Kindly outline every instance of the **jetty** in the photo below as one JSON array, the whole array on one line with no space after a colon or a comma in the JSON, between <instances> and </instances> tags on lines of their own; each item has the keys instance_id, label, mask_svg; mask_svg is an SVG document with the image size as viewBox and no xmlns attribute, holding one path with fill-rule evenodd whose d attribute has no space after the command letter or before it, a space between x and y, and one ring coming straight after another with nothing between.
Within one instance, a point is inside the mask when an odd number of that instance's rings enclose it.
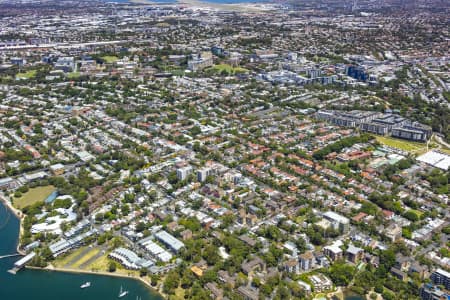
<instances>
[{"instance_id":1,"label":"jetty","mask_svg":"<svg viewBox=\"0 0 450 300\"><path fill-rule=\"evenodd\" d=\"M36 252L32 252L30 253L14 263L14 267L10 270L8 270L9 273L14 274L15 274L28 263L36 256ZM21 254L17 254L15 256L19 255Z\"/></svg>"},{"instance_id":2,"label":"jetty","mask_svg":"<svg viewBox=\"0 0 450 300\"><path fill-rule=\"evenodd\" d=\"M12 257L21 256L23 255L19 253L15 253L13 254L1 255L0 258L1 259Z\"/></svg>"}]
</instances>

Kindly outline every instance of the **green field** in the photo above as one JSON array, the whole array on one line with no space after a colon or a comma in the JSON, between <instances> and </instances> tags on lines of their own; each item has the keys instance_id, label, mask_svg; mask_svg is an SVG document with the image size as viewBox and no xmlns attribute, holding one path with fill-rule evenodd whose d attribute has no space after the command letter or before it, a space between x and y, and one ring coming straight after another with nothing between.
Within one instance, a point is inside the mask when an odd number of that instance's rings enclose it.
<instances>
[{"instance_id":1,"label":"green field","mask_svg":"<svg viewBox=\"0 0 450 300\"><path fill-rule=\"evenodd\" d=\"M41 187L31 188L28 192L24 193L21 197L17 198L14 198L13 203L14 207L21 209L25 207L39 202L43 202L55 189L54 186L45 186Z\"/></svg>"},{"instance_id":2,"label":"green field","mask_svg":"<svg viewBox=\"0 0 450 300\"><path fill-rule=\"evenodd\" d=\"M79 77L80 77L80 73L78 72L70 72L72 73L67 73L67 77L70 79L75 79Z\"/></svg>"},{"instance_id":3,"label":"green field","mask_svg":"<svg viewBox=\"0 0 450 300\"><path fill-rule=\"evenodd\" d=\"M70 262L73 260L84 251L85 251L87 247L82 247L80 248L79 248L67 255L64 255L57 258L52 264L56 267L60 267L60 268L64 267Z\"/></svg>"},{"instance_id":4,"label":"green field","mask_svg":"<svg viewBox=\"0 0 450 300\"><path fill-rule=\"evenodd\" d=\"M238 67L234 67L230 65L226 64L218 64L206 70L208 71L212 71L216 73L222 74L225 73L229 75L230 75L249 72L248 71L248 70L244 68Z\"/></svg>"},{"instance_id":5,"label":"green field","mask_svg":"<svg viewBox=\"0 0 450 300\"><path fill-rule=\"evenodd\" d=\"M102 250L99 248L92 248L92 249L72 265L71 267L76 268L80 268L80 266L84 263L85 263L90 259L92 259L95 255L100 254L98 253Z\"/></svg>"},{"instance_id":6,"label":"green field","mask_svg":"<svg viewBox=\"0 0 450 300\"><path fill-rule=\"evenodd\" d=\"M175 69L170 71L174 76L184 76L185 72L184 70L179 69Z\"/></svg>"},{"instance_id":7,"label":"green field","mask_svg":"<svg viewBox=\"0 0 450 300\"><path fill-rule=\"evenodd\" d=\"M114 56L102 56L104 57L100 57L107 63L114 63L114 62L118 61L118 57Z\"/></svg>"},{"instance_id":8,"label":"green field","mask_svg":"<svg viewBox=\"0 0 450 300\"><path fill-rule=\"evenodd\" d=\"M36 70L32 70L28 71L24 73L18 73L16 76L17 79L29 79L35 77L37 72Z\"/></svg>"},{"instance_id":9,"label":"green field","mask_svg":"<svg viewBox=\"0 0 450 300\"><path fill-rule=\"evenodd\" d=\"M389 137L381 136L376 136L376 140L381 144L398 149L417 154L426 152L427 148L425 143L420 143L407 141L405 140L397 139Z\"/></svg>"},{"instance_id":10,"label":"green field","mask_svg":"<svg viewBox=\"0 0 450 300\"><path fill-rule=\"evenodd\" d=\"M409 210L414 213L420 218L422 217L423 213L423 212L413 209Z\"/></svg>"}]
</instances>

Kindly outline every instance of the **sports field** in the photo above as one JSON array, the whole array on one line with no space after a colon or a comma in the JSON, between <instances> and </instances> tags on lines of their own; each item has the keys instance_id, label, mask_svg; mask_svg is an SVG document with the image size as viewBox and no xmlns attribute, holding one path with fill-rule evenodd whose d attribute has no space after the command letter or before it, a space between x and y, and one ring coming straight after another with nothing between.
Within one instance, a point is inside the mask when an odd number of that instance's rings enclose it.
<instances>
[{"instance_id":1,"label":"sports field","mask_svg":"<svg viewBox=\"0 0 450 300\"><path fill-rule=\"evenodd\" d=\"M376 136L376 140L381 144L391 147L399 149L405 151L417 154L425 153L427 148L425 143L420 143L403 140L390 137L380 136Z\"/></svg>"},{"instance_id":2,"label":"sports field","mask_svg":"<svg viewBox=\"0 0 450 300\"><path fill-rule=\"evenodd\" d=\"M114 62L118 61L118 57L114 56L102 56L104 57L100 57L107 63L114 63Z\"/></svg>"},{"instance_id":3,"label":"sports field","mask_svg":"<svg viewBox=\"0 0 450 300\"><path fill-rule=\"evenodd\" d=\"M13 204L15 208L21 209L25 207L29 206L38 202L42 202L51 194L55 191L55 187L50 185L48 186L44 186L40 187L32 188L27 192L22 195L21 197L13 199Z\"/></svg>"},{"instance_id":4,"label":"sports field","mask_svg":"<svg viewBox=\"0 0 450 300\"><path fill-rule=\"evenodd\" d=\"M35 77L37 72L36 70L32 70L22 73L20 73L16 74L16 78L21 79L29 79Z\"/></svg>"}]
</instances>

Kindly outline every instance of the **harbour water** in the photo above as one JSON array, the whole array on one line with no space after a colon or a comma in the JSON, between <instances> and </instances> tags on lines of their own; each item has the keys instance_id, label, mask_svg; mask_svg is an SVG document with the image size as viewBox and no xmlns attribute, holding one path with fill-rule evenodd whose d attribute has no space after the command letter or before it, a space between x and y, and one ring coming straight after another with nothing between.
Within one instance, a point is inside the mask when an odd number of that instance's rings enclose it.
<instances>
[{"instance_id":1,"label":"harbour water","mask_svg":"<svg viewBox=\"0 0 450 300\"><path fill-rule=\"evenodd\" d=\"M202 0L202 2L216 3L221 4L230 4L247 3L270 3L270 1L268 0Z\"/></svg>"},{"instance_id":2,"label":"harbour water","mask_svg":"<svg viewBox=\"0 0 450 300\"><path fill-rule=\"evenodd\" d=\"M201 0L199 1L206 2L220 4L229 4L248 3L263 3L267 2L269 3L272 1L268 0ZM157 3L161 4L164 3L168 3L172 4L178 2L177 0L147 0L148 3ZM129 3L133 1L128 0L101 0L104 2L125 3Z\"/></svg>"},{"instance_id":3,"label":"harbour water","mask_svg":"<svg viewBox=\"0 0 450 300\"><path fill-rule=\"evenodd\" d=\"M0 300L59 300L106 300L119 299L117 297L121 287L129 291L128 295L121 299L135 299L139 297L144 300L162 300L162 297L149 289L142 283L136 280L131 279L89 274L79 274L34 270L21 270L15 276L7 272L20 257L0 259ZM18 241L19 227L19 221L11 211L0 201L0 256L15 253ZM91 288L80 289L80 285L88 281L92 282Z\"/></svg>"}]
</instances>

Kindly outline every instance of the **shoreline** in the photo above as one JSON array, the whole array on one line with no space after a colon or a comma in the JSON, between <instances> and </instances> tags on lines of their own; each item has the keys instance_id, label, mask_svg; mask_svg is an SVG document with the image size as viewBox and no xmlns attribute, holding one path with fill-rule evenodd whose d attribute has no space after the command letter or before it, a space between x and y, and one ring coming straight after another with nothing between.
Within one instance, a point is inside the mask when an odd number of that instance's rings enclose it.
<instances>
[{"instance_id":1,"label":"shoreline","mask_svg":"<svg viewBox=\"0 0 450 300\"><path fill-rule=\"evenodd\" d=\"M16 250L18 254L22 255L22 256L26 255L26 253L20 249L21 244L20 240L24 232L23 225L22 221L25 216L21 211L15 208L9 200L2 195L0 195L0 200L6 207L8 209L16 216L19 221L19 233Z\"/></svg>"},{"instance_id":2,"label":"shoreline","mask_svg":"<svg viewBox=\"0 0 450 300\"><path fill-rule=\"evenodd\" d=\"M94 271L77 269L63 268L57 268L50 264L50 265L44 268L29 266L25 266L25 269L44 271L59 272L65 273L80 274L94 275L114 277L120 278L124 278L136 280L140 282L151 292L158 295L164 299L168 299L168 295L163 292L163 291L152 286L150 282L139 276L129 275L116 273L112 273L104 271ZM16 250L18 254L24 256L27 254L22 250L20 248L21 244L20 239L24 231L22 221L26 215L19 210L15 208L12 204L7 198L0 194L0 202L3 203L8 210L13 213L15 217L19 220L19 233L18 237Z\"/></svg>"},{"instance_id":3,"label":"shoreline","mask_svg":"<svg viewBox=\"0 0 450 300\"><path fill-rule=\"evenodd\" d=\"M57 268L50 264L50 265L44 268L38 267L29 266L25 266L25 269L44 271L57 272L77 274L95 275L122 278L137 280L138 281L145 285L147 289L148 289L153 293L157 294L164 299L168 299L167 295L162 292L154 287L147 281L143 278L138 276L132 276L123 274L106 272L107 271L94 271L77 269L63 268Z\"/></svg>"}]
</instances>

